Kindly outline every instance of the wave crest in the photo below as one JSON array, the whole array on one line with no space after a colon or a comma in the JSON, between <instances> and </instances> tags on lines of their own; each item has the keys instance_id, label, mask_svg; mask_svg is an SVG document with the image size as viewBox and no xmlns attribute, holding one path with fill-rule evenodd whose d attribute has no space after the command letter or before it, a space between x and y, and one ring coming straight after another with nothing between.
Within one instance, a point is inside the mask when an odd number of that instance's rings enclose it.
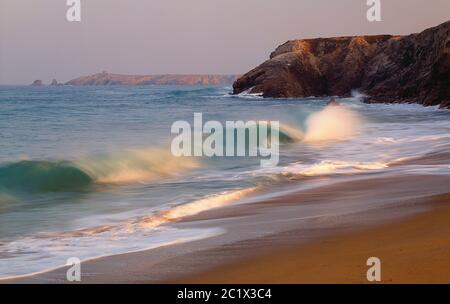
<instances>
[{"instance_id":1,"label":"wave crest","mask_svg":"<svg viewBox=\"0 0 450 304\"><path fill-rule=\"evenodd\" d=\"M98 183L128 183L149 181L158 179L176 174L180 172L195 168L197 165L193 158L181 157L175 157L167 151L163 150L147 149L149 150L133 150L121 153L118 153L92 159L81 160L78 165Z\"/></svg>"},{"instance_id":2,"label":"wave crest","mask_svg":"<svg viewBox=\"0 0 450 304\"><path fill-rule=\"evenodd\" d=\"M309 116L306 122L306 132L303 141L306 142L316 142L327 141L344 140L350 138L355 135L362 124L362 119L357 113L341 105L342 106L328 106L320 112L314 113Z\"/></svg>"},{"instance_id":3,"label":"wave crest","mask_svg":"<svg viewBox=\"0 0 450 304\"><path fill-rule=\"evenodd\" d=\"M344 140L351 138L362 128L363 120L358 113L342 105L338 106L326 106L323 110L310 114L306 120L304 129L286 124L280 124L279 131L279 137L280 143L290 143L301 142L309 144L321 143Z\"/></svg>"},{"instance_id":4,"label":"wave crest","mask_svg":"<svg viewBox=\"0 0 450 304\"><path fill-rule=\"evenodd\" d=\"M76 161L22 161L6 165L0 167L0 190L13 191L40 192L68 192L84 190L93 184L118 183L128 183L154 180L170 176L185 170L193 169L197 166L192 158L176 158L168 152L160 150L135 150L126 152L112 154L101 157L83 159Z\"/></svg>"},{"instance_id":5,"label":"wave crest","mask_svg":"<svg viewBox=\"0 0 450 304\"><path fill-rule=\"evenodd\" d=\"M79 190L91 184L93 180L88 174L74 164L66 162L32 161L21 161L6 166L0 167L0 188L16 191L19 190L25 190L45 192L72 191Z\"/></svg>"}]
</instances>

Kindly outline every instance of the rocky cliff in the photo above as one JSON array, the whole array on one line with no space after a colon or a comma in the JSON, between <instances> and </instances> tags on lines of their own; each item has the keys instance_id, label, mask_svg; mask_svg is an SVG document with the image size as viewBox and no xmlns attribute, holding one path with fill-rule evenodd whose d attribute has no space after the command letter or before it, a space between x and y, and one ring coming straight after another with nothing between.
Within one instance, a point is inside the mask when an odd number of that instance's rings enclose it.
<instances>
[{"instance_id":1,"label":"rocky cliff","mask_svg":"<svg viewBox=\"0 0 450 304\"><path fill-rule=\"evenodd\" d=\"M214 85L231 84L236 80L237 76L233 75L129 75L113 74L105 72L92 75L80 77L69 81L65 84L70 85Z\"/></svg>"},{"instance_id":2,"label":"rocky cliff","mask_svg":"<svg viewBox=\"0 0 450 304\"><path fill-rule=\"evenodd\" d=\"M450 108L450 20L436 27L428 29L418 34L403 36L384 35L310 39L289 41L277 48L270 56L269 60L237 79L233 86L234 95L242 92L259 93L266 97L348 96L355 89L367 95L365 102L381 102L385 103L413 102L425 105L439 105Z\"/></svg>"}]
</instances>

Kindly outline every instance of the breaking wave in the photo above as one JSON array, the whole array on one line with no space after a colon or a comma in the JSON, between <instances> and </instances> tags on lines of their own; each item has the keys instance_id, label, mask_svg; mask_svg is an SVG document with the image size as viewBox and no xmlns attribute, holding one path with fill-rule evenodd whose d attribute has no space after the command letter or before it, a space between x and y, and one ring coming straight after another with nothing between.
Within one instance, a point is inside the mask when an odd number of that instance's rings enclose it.
<instances>
[{"instance_id":1,"label":"breaking wave","mask_svg":"<svg viewBox=\"0 0 450 304\"><path fill-rule=\"evenodd\" d=\"M346 107L341 105L342 106L327 106L322 110L311 114L306 118L304 131L302 128L290 126L291 125L281 124L279 132L280 136L280 143L291 143L295 142L312 143L320 143L333 141L346 140L351 138L357 134L362 127L363 120L359 114Z\"/></svg>"},{"instance_id":2,"label":"breaking wave","mask_svg":"<svg viewBox=\"0 0 450 304\"><path fill-rule=\"evenodd\" d=\"M185 170L195 168L196 164L193 159L173 157L170 153L159 150L136 150L113 154L101 157L82 159L74 161L21 161L14 163L0 166L0 190L12 191L47 192L67 192L83 190L94 184L100 184L115 183L119 184L153 180L173 175Z\"/></svg>"},{"instance_id":3,"label":"breaking wave","mask_svg":"<svg viewBox=\"0 0 450 304\"><path fill-rule=\"evenodd\" d=\"M56 191L72 191L81 189L93 183L93 178L81 169L68 162L29 161L21 161L6 166L0 167L0 189L13 190L24 190L48 192Z\"/></svg>"},{"instance_id":4,"label":"breaking wave","mask_svg":"<svg viewBox=\"0 0 450 304\"><path fill-rule=\"evenodd\" d=\"M326 108L319 112L311 114L306 121L306 129L305 136L303 139L304 142L314 142L331 141L348 139L354 136L362 126L362 118L355 112L343 106L327 106Z\"/></svg>"}]
</instances>

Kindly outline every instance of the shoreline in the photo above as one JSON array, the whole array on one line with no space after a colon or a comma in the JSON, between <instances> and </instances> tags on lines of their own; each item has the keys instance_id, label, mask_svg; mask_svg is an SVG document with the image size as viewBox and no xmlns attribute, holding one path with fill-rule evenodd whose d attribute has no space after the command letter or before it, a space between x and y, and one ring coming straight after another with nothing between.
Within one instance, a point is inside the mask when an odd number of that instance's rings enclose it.
<instances>
[{"instance_id":1,"label":"shoreline","mask_svg":"<svg viewBox=\"0 0 450 304\"><path fill-rule=\"evenodd\" d=\"M297 263L297 259L288 258L303 252L309 252L312 258L327 244L336 239L353 239L355 234L363 234L392 225L402 225L417 217L434 214L432 206L441 205L442 201L450 202L445 185L450 179L444 176L391 176L383 174L352 180L344 179L337 183L312 189L308 188L279 197L275 197L253 203L231 205L207 211L184 219L171 225L179 229L200 229L223 228L225 233L220 236L146 250L103 257L82 262L83 283L135 283L200 282L210 283L219 282L246 282L257 283L266 278L270 282L284 282L268 275L274 271L262 273L256 270L266 261L270 261L270 265L281 265L292 269L289 261ZM0 281L2 283L68 283L65 278L67 267L62 267L55 270L44 272L37 275ZM347 214L333 213L333 206L336 202L342 211L342 203L349 204ZM264 261L248 269L247 260ZM321 283L342 281L329 280L324 276ZM290 278L289 273L279 274L284 278ZM348 201L349 193L353 199L352 203ZM357 210L363 204L366 209ZM317 282L309 279L301 282ZM258 276L248 276L249 272ZM343 260L346 253L342 250ZM240 269L247 269L244 274ZM326 259L334 259L331 255ZM450 220L450 208L448 214Z\"/></svg>"}]
</instances>

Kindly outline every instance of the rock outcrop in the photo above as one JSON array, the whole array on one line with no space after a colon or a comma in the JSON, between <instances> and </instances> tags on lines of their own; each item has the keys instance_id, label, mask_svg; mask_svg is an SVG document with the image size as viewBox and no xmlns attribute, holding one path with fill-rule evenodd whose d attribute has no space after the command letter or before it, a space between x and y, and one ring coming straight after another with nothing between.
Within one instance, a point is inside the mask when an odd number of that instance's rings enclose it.
<instances>
[{"instance_id":1,"label":"rock outcrop","mask_svg":"<svg viewBox=\"0 0 450 304\"><path fill-rule=\"evenodd\" d=\"M55 79L53 79L50 84L52 86L60 86L64 84L60 83Z\"/></svg>"},{"instance_id":2,"label":"rock outcrop","mask_svg":"<svg viewBox=\"0 0 450 304\"><path fill-rule=\"evenodd\" d=\"M129 75L113 74L105 72L92 75L80 77L69 81L65 84L70 85L214 85L231 84L236 80L237 76L235 75Z\"/></svg>"},{"instance_id":3,"label":"rock outcrop","mask_svg":"<svg viewBox=\"0 0 450 304\"><path fill-rule=\"evenodd\" d=\"M34 81L33 81L32 85L35 86L42 86L43 84L42 80L36 80Z\"/></svg>"},{"instance_id":4,"label":"rock outcrop","mask_svg":"<svg viewBox=\"0 0 450 304\"><path fill-rule=\"evenodd\" d=\"M425 105L439 105L450 108L450 20L436 27L428 29L420 33L403 36L384 35L310 39L289 41L277 48L266 62L237 79L233 86L234 95L243 92L261 94L266 97L348 96L353 90L357 90L366 95L365 101L372 103L378 102L387 103L413 102Z\"/></svg>"}]
</instances>

